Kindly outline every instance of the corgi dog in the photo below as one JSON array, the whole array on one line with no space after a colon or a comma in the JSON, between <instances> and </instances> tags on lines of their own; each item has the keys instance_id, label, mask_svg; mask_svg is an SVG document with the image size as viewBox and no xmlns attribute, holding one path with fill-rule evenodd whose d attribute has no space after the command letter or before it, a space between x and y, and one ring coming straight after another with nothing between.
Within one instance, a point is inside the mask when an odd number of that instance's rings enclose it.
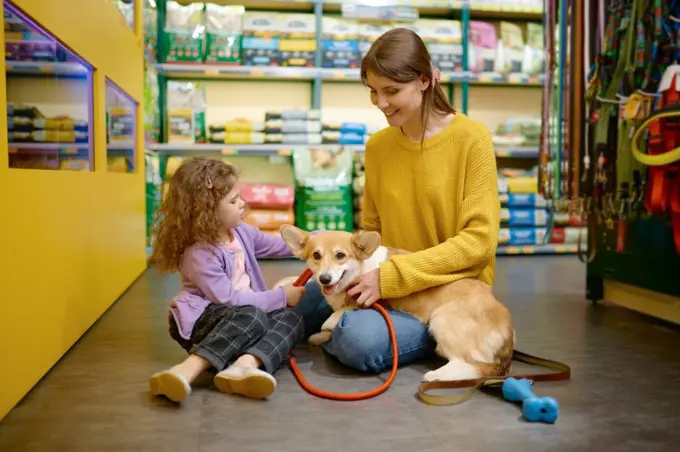
<instances>
[{"instance_id":1,"label":"corgi dog","mask_svg":"<svg viewBox=\"0 0 680 452\"><path fill-rule=\"evenodd\" d=\"M444 365L423 375L423 381L454 381L504 375L509 371L513 353L515 334L511 316L507 308L494 297L490 286L476 279L462 279L454 282L424 290L401 298L384 300L391 309L407 312L426 324L437 345L436 354L449 361ZM381 246L381 235L373 231L352 233L339 231L322 231L312 234L291 225L285 225L280 228L281 236L295 256L307 263L333 312L322 326L320 332L310 336L309 343L320 345L330 340L333 331L345 311L357 309L356 301L345 292L357 282L361 275L373 270L396 254L404 254L409 252Z\"/></svg>"}]
</instances>

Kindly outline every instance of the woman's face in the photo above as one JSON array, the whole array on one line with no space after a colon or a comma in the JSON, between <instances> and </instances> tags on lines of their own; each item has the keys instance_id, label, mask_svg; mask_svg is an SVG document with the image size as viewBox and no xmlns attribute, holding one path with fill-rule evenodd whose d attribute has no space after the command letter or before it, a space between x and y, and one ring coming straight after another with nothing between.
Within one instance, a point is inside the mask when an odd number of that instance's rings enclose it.
<instances>
[{"instance_id":1,"label":"woman's face","mask_svg":"<svg viewBox=\"0 0 680 452\"><path fill-rule=\"evenodd\" d=\"M428 81L422 77L408 83L398 83L386 77L380 76L369 70L367 73L367 84L370 89L370 94L371 102L383 112L390 126L397 127L401 127L413 117L419 118L422 103L423 93L428 85Z\"/></svg>"}]
</instances>

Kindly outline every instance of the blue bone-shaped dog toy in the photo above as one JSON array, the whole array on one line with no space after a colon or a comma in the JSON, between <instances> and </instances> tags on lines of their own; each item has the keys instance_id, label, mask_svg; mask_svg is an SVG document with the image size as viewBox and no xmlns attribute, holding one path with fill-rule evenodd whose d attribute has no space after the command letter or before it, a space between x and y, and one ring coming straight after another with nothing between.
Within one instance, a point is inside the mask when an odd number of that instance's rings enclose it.
<instances>
[{"instance_id":1,"label":"blue bone-shaped dog toy","mask_svg":"<svg viewBox=\"0 0 680 452\"><path fill-rule=\"evenodd\" d=\"M511 402L522 402L522 410L524 418L530 422L535 422L542 421L548 423L553 423L557 420L559 413L559 406L556 400L550 397L538 397L531 391L532 381L525 379L518 379L510 377L505 380L502 387L502 392L505 399Z\"/></svg>"}]
</instances>

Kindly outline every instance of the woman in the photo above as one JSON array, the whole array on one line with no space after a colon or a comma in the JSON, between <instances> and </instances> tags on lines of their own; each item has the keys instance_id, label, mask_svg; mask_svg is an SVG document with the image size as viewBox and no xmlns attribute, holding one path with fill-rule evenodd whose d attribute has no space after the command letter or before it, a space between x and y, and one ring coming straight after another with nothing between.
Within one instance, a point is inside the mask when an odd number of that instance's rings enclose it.
<instances>
[{"instance_id":1,"label":"woman","mask_svg":"<svg viewBox=\"0 0 680 452\"><path fill-rule=\"evenodd\" d=\"M389 126L372 136L365 148L365 180L362 228L380 232L385 246L409 250L411 254L395 256L379 268L363 276L359 284L348 292L365 308L378 300L394 298L464 278L476 278L491 285L493 281L500 220L496 162L490 131L486 126L454 111L439 85L439 72L432 66L430 56L421 38L410 30L399 28L386 32L372 46L361 62L361 79L370 90L371 102L384 113ZM346 312L324 349L345 364L360 371L379 373L392 365L392 354L387 327L381 315L373 309ZM426 326L405 312L391 312L399 349L399 363L406 364L433 354L434 345ZM307 336L319 331L322 324L331 313L318 287L311 283L298 308L305 320L305 332Z\"/></svg>"}]
</instances>

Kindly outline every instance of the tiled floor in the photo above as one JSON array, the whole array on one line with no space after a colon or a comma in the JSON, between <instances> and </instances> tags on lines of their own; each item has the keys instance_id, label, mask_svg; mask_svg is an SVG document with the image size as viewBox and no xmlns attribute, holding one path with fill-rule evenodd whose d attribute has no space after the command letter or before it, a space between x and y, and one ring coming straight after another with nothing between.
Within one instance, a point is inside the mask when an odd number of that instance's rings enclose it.
<instances>
[{"instance_id":1,"label":"tiled floor","mask_svg":"<svg viewBox=\"0 0 680 452\"><path fill-rule=\"evenodd\" d=\"M187 403L180 407L148 395L147 376L184 358L183 351L167 336L164 312L166 301L178 289L177 277L162 277L152 270L146 273L0 425L0 451L183 451L349 451L353 452L406 451L612 451L680 451L680 329L608 304L593 306L584 299L584 269L574 257L506 257L499 259L495 293L512 309L518 333L518 350L566 362L572 366L572 381L559 383L537 383L535 393L556 397L562 410L556 425L532 424L521 421L519 408L485 393L457 407L431 407L418 402L413 393L427 363L402 368L390 391L369 401L344 403L315 399L302 391L286 368L278 373L279 389L270 401L258 402L227 396L210 389L210 378L206 376ZM346 391L366 390L380 384L378 377L355 375L322 355L302 355L301 366L312 383L329 390ZM296 274L303 268L296 262L264 263L270 284L280 276Z\"/></svg>"}]
</instances>

